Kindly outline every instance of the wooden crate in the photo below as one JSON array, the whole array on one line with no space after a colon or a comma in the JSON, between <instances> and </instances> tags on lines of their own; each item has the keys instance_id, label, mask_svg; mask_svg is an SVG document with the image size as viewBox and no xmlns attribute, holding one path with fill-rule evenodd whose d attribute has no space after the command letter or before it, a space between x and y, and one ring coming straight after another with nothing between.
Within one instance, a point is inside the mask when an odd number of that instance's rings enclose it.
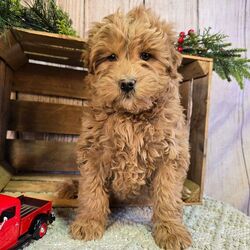
<instances>
[{"instance_id":1,"label":"wooden crate","mask_svg":"<svg viewBox=\"0 0 250 250\"><path fill-rule=\"evenodd\" d=\"M56 192L65 181L77 180L79 176L75 162L74 145L77 140L80 127L80 119L84 104L88 98L88 93L84 83L86 72L82 66L82 52L87 46L82 39L59 35L20 29L13 29L4 33L0 39L0 191L12 195L17 195L21 192L27 195L53 200L53 206L77 206L77 199L61 199L56 196ZM212 68L212 59L190 56L184 56L182 65L179 69L183 76L183 81L180 87L182 101L190 128L191 162L188 178L185 185L192 192L185 201L187 205L200 203L203 195L204 179L206 160L206 150L209 97ZM130 204L149 204L150 200L146 197L128 202Z\"/></svg>"}]
</instances>

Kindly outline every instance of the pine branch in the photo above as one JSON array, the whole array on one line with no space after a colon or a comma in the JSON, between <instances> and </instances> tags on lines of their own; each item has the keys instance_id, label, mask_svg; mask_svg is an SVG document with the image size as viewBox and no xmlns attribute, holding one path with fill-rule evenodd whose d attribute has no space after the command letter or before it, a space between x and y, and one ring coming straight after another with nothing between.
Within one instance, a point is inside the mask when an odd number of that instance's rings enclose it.
<instances>
[{"instance_id":1,"label":"pine branch","mask_svg":"<svg viewBox=\"0 0 250 250\"><path fill-rule=\"evenodd\" d=\"M250 79L250 60L242 57L242 53L248 51L244 48L231 48L232 44L228 42L225 42L225 40L228 36L220 33L210 34L211 28L207 28L201 33L195 33L194 30L189 30L187 35L181 31L177 44L176 42L176 47L179 52L186 54L196 55L204 57L208 57L213 58L214 62L214 70L222 79L226 79L230 83L232 76L236 81L242 89L244 85L244 79Z\"/></svg>"},{"instance_id":2,"label":"pine branch","mask_svg":"<svg viewBox=\"0 0 250 250\"><path fill-rule=\"evenodd\" d=\"M60 8L56 5L55 0L41 0L25 1L26 7L22 6L19 0L0 0L0 33L6 28L13 27L19 27L50 32L75 36L76 34L75 30L72 27L72 23L68 15Z\"/></svg>"}]
</instances>

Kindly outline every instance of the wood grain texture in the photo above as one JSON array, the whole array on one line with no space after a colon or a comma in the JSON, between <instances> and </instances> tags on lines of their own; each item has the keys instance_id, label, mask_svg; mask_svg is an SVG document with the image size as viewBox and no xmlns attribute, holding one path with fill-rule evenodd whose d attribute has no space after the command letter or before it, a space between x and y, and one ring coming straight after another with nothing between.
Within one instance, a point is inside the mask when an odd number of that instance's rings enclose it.
<instances>
[{"instance_id":1,"label":"wood grain texture","mask_svg":"<svg viewBox=\"0 0 250 250\"><path fill-rule=\"evenodd\" d=\"M189 178L198 184L203 185L204 183L202 178L203 176L203 172L205 168L205 163L204 159L206 156L206 142L207 138L206 133L207 112L208 92L209 87L208 84L208 79L209 78L205 77L198 80L194 80L193 84L192 99L192 112L190 126L190 132L191 158L191 162L188 174ZM203 190L203 187L200 189Z\"/></svg>"},{"instance_id":2,"label":"wood grain texture","mask_svg":"<svg viewBox=\"0 0 250 250\"><path fill-rule=\"evenodd\" d=\"M93 22L95 22L99 21L104 17L113 13L118 10L118 8L122 11L127 12L132 8L141 4L143 4L143 0L118 0L120 1L114 0L103 0L100 5L100 1L96 0L85 0L85 33L87 33Z\"/></svg>"},{"instance_id":3,"label":"wood grain texture","mask_svg":"<svg viewBox=\"0 0 250 250\"><path fill-rule=\"evenodd\" d=\"M33 60L40 61L48 63L52 63L56 64L72 66L77 67L83 67L83 64L82 59L79 61L71 58L65 57L52 57L45 54L37 53L26 52L26 56L27 55L29 59Z\"/></svg>"},{"instance_id":4,"label":"wood grain texture","mask_svg":"<svg viewBox=\"0 0 250 250\"><path fill-rule=\"evenodd\" d=\"M10 172L11 168L5 161L0 161L0 193L3 190L8 183L11 178L13 173L15 172L11 171Z\"/></svg>"},{"instance_id":5,"label":"wood grain texture","mask_svg":"<svg viewBox=\"0 0 250 250\"><path fill-rule=\"evenodd\" d=\"M246 204L245 205L247 208L247 214L250 215L250 97L249 99L250 91L250 80L245 80L245 86L243 92L243 96L242 115L243 115L241 139L242 143L242 152L245 169L245 173L248 181L248 199L241 201ZM245 17L244 38L244 47L248 49L248 50L245 57L250 58L250 34L249 36L250 30L250 1L245 1L245 9L244 13Z\"/></svg>"},{"instance_id":6,"label":"wood grain texture","mask_svg":"<svg viewBox=\"0 0 250 250\"><path fill-rule=\"evenodd\" d=\"M205 185L205 190L206 194L223 201L230 203L245 213L249 213L249 179L246 173L250 169L250 165L246 161L244 150L250 146L249 140L245 139L249 136L249 119L244 116L250 109L244 106L244 101L250 97L246 97L246 90L249 96L249 88L244 91L240 90L236 82L227 83L214 74L211 95L211 108L209 125L208 150L208 164ZM202 29L209 26L213 28L213 32L219 31L229 35L229 41L232 41L234 46L245 47L244 39L245 35L250 32L249 27L246 31L246 0L234 1L228 1L224 0L220 1L213 0L211 1L199 0L199 27ZM245 128L248 126L247 133L246 129L243 137L243 127Z\"/></svg>"},{"instance_id":7,"label":"wood grain texture","mask_svg":"<svg viewBox=\"0 0 250 250\"><path fill-rule=\"evenodd\" d=\"M74 105L78 106L82 106L84 105L84 101L79 99L68 98L60 97L49 96L32 94L28 94L20 92L18 92L17 98L18 100L31 101L42 102L60 104ZM24 132L18 132L18 136L20 139L24 139L31 140L36 139L43 140L41 139L48 140L55 140L59 141L72 142L77 140L76 136L74 135L53 134L49 133L44 133Z\"/></svg>"},{"instance_id":8,"label":"wood grain texture","mask_svg":"<svg viewBox=\"0 0 250 250\"><path fill-rule=\"evenodd\" d=\"M64 35L53 34L36 31L29 31L21 29L16 29L13 31L15 35L20 43L29 43L34 42L38 44L44 44L58 46L63 46L71 48L83 49L85 46L82 39L78 38L69 37ZM45 96L46 93L38 95L34 94L29 94L21 92L18 92L17 97L18 100L35 101L54 103L63 103L83 106L84 102L83 100L79 100L60 97L60 91L59 92L59 97L51 96ZM40 139L66 141L72 141L76 140L75 136L69 135L52 135L47 133L41 134L30 132L22 132L18 134L19 138L24 139ZM35 59L47 59L41 54L37 55L33 55L33 54L28 57ZM68 65L75 65L79 66L79 60L75 60L71 59ZM61 60L55 60L50 58L48 61L51 62L61 63ZM49 82L43 77L44 85L49 84ZM66 80L70 78L65 75L67 71L66 69L64 75ZM58 69L57 73L62 73L63 70ZM33 90L35 92L39 91L39 89L34 90L34 87ZM21 84L25 85L25 81ZM68 61L67 56L65 60ZM37 72L31 71L35 74ZM49 79L51 81L51 74ZM60 66L64 69L65 67ZM30 83L30 81L27 82Z\"/></svg>"},{"instance_id":9,"label":"wood grain texture","mask_svg":"<svg viewBox=\"0 0 250 250\"><path fill-rule=\"evenodd\" d=\"M86 47L86 43L81 39L75 37L49 33L38 31L34 31L17 28L8 33L8 39L10 39L12 34L14 35L18 45L21 49L23 55L25 52L25 57L31 59L46 61L63 64L75 66L83 66L82 57L82 50Z\"/></svg>"},{"instance_id":10,"label":"wood grain texture","mask_svg":"<svg viewBox=\"0 0 250 250\"><path fill-rule=\"evenodd\" d=\"M35 198L40 199L53 201L52 202L53 207L69 207L74 208L78 207L78 200L76 199L61 199L57 197L53 194L48 193L48 194L41 193L27 192L21 192L23 193L17 192L4 192L5 195L7 195L15 197L22 195L21 194L26 196ZM118 203L115 203L111 204L111 207L124 207L124 204ZM185 205L200 205L200 202L193 202L191 203L185 203ZM126 204L126 206L138 206L138 201L137 203L131 204ZM143 206L145 205L140 205Z\"/></svg>"},{"instance_id":11,"label":"wood grain texture","mask_svg":"<svg viewBox=\"0 0 250 250\"><path fill-rule=\"evenodd\" d=\"M6 64L2 61L0 61L0 160L3 160L4 158L5 145L6 129L6 105L5 107L6 99L6 80L5 82L6 74ZM11 90L7 91L8 92Z\"/></svg>"},{"instance_id":12,"label":"wood grain texture","mask_svg":"<svg viewBox=\"0 0 250 250\"><path fill-rule=\"evenodd\" d=\"M40 174L40 180L39 175L35 175L35 179L32 179L32 173L29 177L29 180L24 179L20 179L20 175L17 181L14 175L11 180L2 192L9 195L14 196L21 193L31 197L47 199L57 203L60 201L60 205L58 204L57 206L69 207L73 207L78 206L77 199L60 199L57 194L57 191L64 185L64 181L69 177L73 177L77 181L74 175L67 175L59 181L58 180L54 181L55 175L52 174L45 177L51 177L51 179L45 179L43 175ZM145 191L142 191L142 196L140 196L140 199L132 198L122 202L111 197L110 199L111 207L121 207L125 205L128 206L143 206L147 205L150 206L152 205L152 201L149 195L149 190ZM199 186L191 181L186 179L184 186L190 190L191 190L191 194L189 198L185 200L185 205L197 204L199 199Z\"/></svg>"},{"instance_id":13,"label":"wood grain texture","mask_svg":"<svg viewBox=\"0 0 250 250\"><path fill-rule=\"evenodd\" d=\"M72 134L76 135L80 133L81 119L83 112L83 108L78 106L58 104L53 104L36 102L24 101L19 101L11 100L10 111L10 117L8 125L8 129L14 131L42 132L53 133Z\"/></svg>"},{"instance_id":14,"label":"wood grain texture","mask_svg":"<svg viewBox=\"0 0 250 250\"><path fill-rule=\"evenodd\" d=\"M6 33L1 36L0 37L0 58L6 62L12 69L16 70L21 66L25 64L28 60L27 56L24 53L20 45L17 41L15 37L13 35L11 31L7 31Z\"/></svg>"},{"instance_id":15,"label":"wood grain texture","mask_svg":"<svg viewBox=\"0 0 250 250\"><path fill-rule=\"evenodd\" d=\"M74 143L52 142L48 141L20 140L8 140L7 143L8 152L7 159L10 164L15 168L22 172L25 171L39 172L58 171L78 171L76 164L76 157L74 152L75 145Z\"/></svg>"},{"instance_id":16,"label":"wood grain texture","mask_svg":"<svg viewBox=\"0 0 250 250\"><path fill-rule=\"evenodd\" d=\"M27 93L37 94L44 95L48 95L74 98L87 99L89 96L88 89L84 80L87 73L84 71L55 67L43 65L33 64L26 64L14 73L14 79L13 83L12 90Z\"/></svg>"},{"instance_id":17,"label":"wood grain texture","mask_svg":"<svg viewBox=\"0 0 250 250\"><path fill-rule=\"evenodd\" d=\"M206 76L209 72L209 62L201 61L197 60L193 62L188 64L183 65L179 68L179 72L181 73L183 77L183 81L187 81L193 79L200 78Z\"/></svg>"},{"instance_id":18,"label":"wood grain texture","mask_svg":"<svg viewBox=\"0 0 250 250\"><path fill-rule=\"evenodd\" d=\"M181 31L186 31L192 28L197 29L198 18L197 13L197 2L199 1L193 0L177 0L179 1L173 0L145 0L145 6L148 7L152 8L160 17L165 19L167 21L173 23L175 29L180 32Z\"/></svg>"},{"instance_id":19,"label":"wood grain texture","mask_svg":"<svg viewBox=\"0 0 250 250\"><path fill-rule=\"evenodd\" d=\"M11 93L12 76L13 76L11 69L1 60L0 61L0 191L3 189L8 182L11 177L13 172L11 167L5 162L6 145L7 123L9 118L9 101Z\"/></svg>"},{"instance_id":20,"label":"wood grain texture","mask_svg":"<svg viewBox=\"0 0 250 250\"><path fill-rule=\"evenodd\" d=\"M3 194L15 197L17 197L21 195L23 195L34 198L46 200L52 201L52 206L55 207L70 207L74 208L78 206L78 200L76 199L61 199L55 196L54 194L50 193L44 193L26 192L3 192Z\"/></svg>"},{"instance_id":21,"label":"wood grain texture","mask_svg":"<svg viewBox=\"0 0 250 250\"><path fill-rule=\"evenodd\" d=\"M16 181L12 180L5 186L4 191L9 192L34 192L38 193L47 192L57 192L60 185L58 182L48 181Z\"/></svg>"},{"instance_id":22,"label":"wood grain texture","mask_svg":"<svg viewBox=\"0 0 250 250\"><path fill-rule=\"evenodd\" d=\"M211 62L214 60L211 58L202 57L198 56L190 55L183 54L182 56L183 60L182 58L182 62L185 66L185 64L188 64L195 61L196 60L207 62Z\"/></svg>"},{"instance_id":23,"label":"wood grain texture","mask_svg":"<svg viewBox=\"0 0 250 250\"><path fill-rule=\"evenodd\" d=\"M9 118L10 101L11 89L13 78L13 73L11 69L1 60L0 61L0 161L4 161L4 156L6 151L5 146L7 130L7 126Z\"/></svg>"},{"instance_id":24,"label":"wood grain texture","mask_svg":"<svg viewBox=\"0 0 250 250\"><path fill-rule=\"evenodd\" d=\"M37 54L41 54L46 55L51 57L54 56L60 58L65 58L65 57L78 62L81 61L82 55L82 49L76 49L58 46L53 46L45 44L41 44L32 42L22 42L22 47L25 52L26 53Z\"/></svg>"},{"instance_id":25,"label":"wood grain texture","mask_svg":"<svg viewBox=\"0 0 250 250\"><path fill-rule=\"evenodd\" d=\"M60 34L49 33L41 31L30 30L19 28L13 28L12 31L16 39L21 45L27 43L31 43L42 44L50 46L59 46L66 47L74 49L81 49L85 48L86 44L79 38Z\"/></svg>"},{"instance_id":26,"label":"wood grain texture","mask_svg":"<svg viewBox=\"0 0 250 250\"><path fill-rule=\"evenodd\" d=\"M51 174L31 173L27 173L25 174L17 174L12 176L11 180L16 181L52 181L57 182L55 181L61 182L73 180L77 180L80 178L80 174Z\"/></svg>"}]
</instances>

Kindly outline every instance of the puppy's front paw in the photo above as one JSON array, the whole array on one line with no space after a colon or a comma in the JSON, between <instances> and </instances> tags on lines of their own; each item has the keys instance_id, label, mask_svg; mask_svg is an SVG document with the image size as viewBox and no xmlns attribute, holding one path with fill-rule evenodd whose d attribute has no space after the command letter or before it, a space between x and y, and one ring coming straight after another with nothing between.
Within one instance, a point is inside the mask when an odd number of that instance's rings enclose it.
<instances>
[{"instance_id":1,"label":"puppy's front paw","mask_svg":"<svg viewBox=\"0 0 250 250\"><path fill-rule=\"evenodd\" d=\"M76 219L71 225L70 228L70 232L73 238L75 239L87 241L92 240L98 239L102 238L102 237L104 233L104 227L103 223L100 222L95 220L80 220Z\"/></svg>"},{"instance_id":2,"label":"puppy's front paw","mask_svg":"<svg viewBox=\"0 0 250 250\"><path fill-rule=\"evenodd\" d=\"M187 249L192 243L192 239L190 234L187 230L184 225L181 224L172 228L170 226L163 223L159 223L161 224L155 225L155 226L153 234L156 244L161 248L167 250L174 250Z\"/></svg>"}]
</instances>

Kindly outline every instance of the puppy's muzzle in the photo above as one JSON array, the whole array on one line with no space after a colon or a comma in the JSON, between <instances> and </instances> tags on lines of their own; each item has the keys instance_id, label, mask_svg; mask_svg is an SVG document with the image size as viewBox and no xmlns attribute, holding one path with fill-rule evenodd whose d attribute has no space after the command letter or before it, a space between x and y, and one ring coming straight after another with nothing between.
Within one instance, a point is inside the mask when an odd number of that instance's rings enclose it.
<instances>
[{"instance_id":1,"label":"puppy's muzzle","mask_svg":"<svg viewBox=\"0 0 250 250\"><path fill-rule=\"evenodd\" d=\"M134 90L135 84L136 84L136 80L134 79L121 79L119 82L120 87L123 92L128 93Z\"/></svg>"}]
</instances>

